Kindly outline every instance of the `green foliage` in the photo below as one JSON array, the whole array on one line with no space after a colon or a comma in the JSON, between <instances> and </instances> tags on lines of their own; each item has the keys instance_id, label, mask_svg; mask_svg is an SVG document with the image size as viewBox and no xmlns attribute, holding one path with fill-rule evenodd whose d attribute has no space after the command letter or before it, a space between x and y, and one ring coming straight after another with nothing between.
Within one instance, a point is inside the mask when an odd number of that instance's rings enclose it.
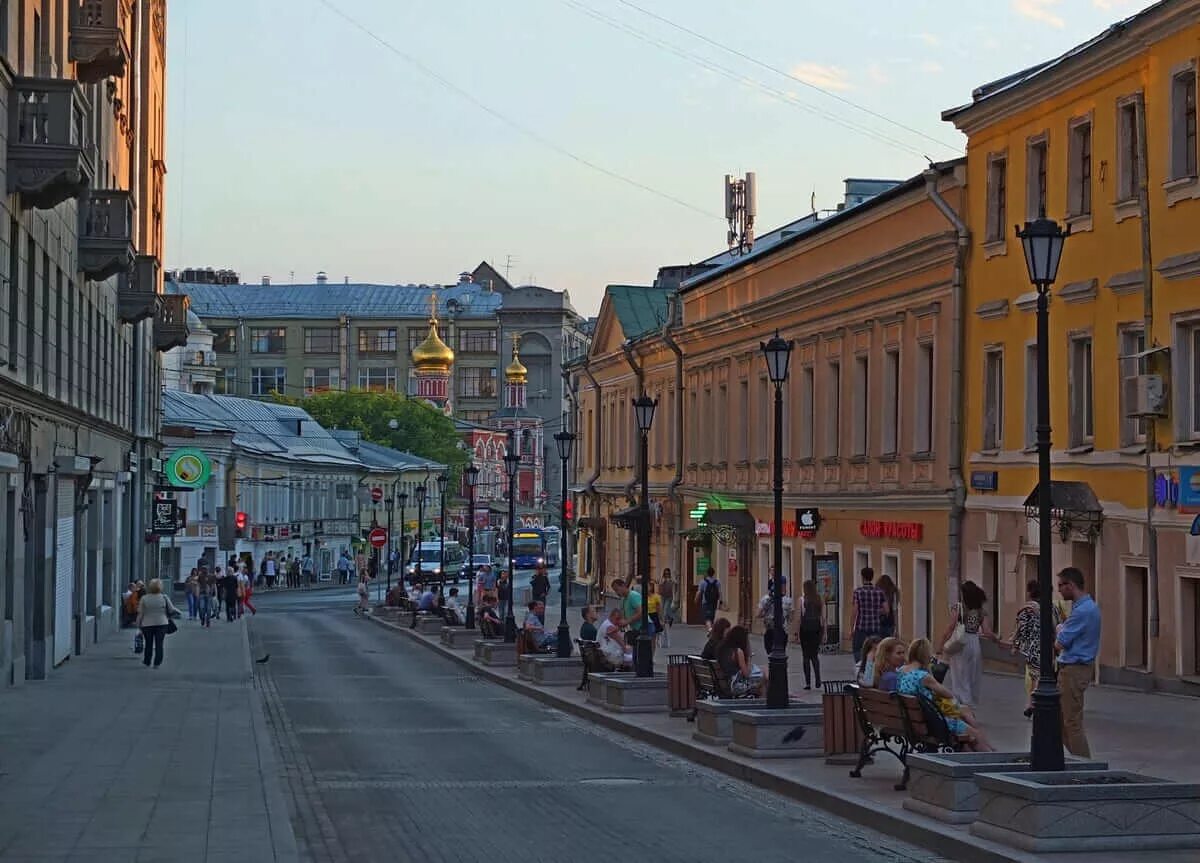
<instances>
[{"instance_id":1,"label":"green foliage","mask_svg":"<svg viewBox=\"0 0 1200 863\"><path fill-rule=\"evenodd\" d=\"M392 391L378 392L359 390L324 392L305 397L274 395L276 401L300 407L326 428L358 431L365 440L398 450L405 451L448 465L456 478L467 461L467 454L456 446L460 439L452 420L421 400L410 400L405 395Z\"/></svg>"}]
</instances>

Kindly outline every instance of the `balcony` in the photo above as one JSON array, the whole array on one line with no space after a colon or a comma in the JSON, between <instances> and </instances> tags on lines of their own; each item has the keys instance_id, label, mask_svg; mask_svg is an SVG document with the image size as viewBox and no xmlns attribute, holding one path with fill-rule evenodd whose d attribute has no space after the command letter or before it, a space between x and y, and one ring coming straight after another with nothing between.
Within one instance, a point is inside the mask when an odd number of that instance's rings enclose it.
<instances>
[{"instance_id":1,"label":"balcony","mask_svg":"<svg viewBox=\"0 0 1200 863\"><path fill-rule=\"evenodd\" d=\"M127 272L133 267L136 253L133 243L134 215L134 203L130 192L115 190L91 191L81 203L79 215L79 267L89 279L100 281L122 272Z\"/></svg>"},{"instance_id":2,"label":"balcony","mask_svg":"<svg viewBox=\"0 0 1200 863\"><path fill-rule=\"evenodd\" d=\"M124 77L131 60L131 54L125 35L125 25L130 19L130 0L75 0L71 18L69 44L69 59L76 63L76 78L83 83L95 83L109 77Z\"/></svg>"},{"instance_id":3,"label":"balcony","mask_svg":"<svg viewBox=\"0 0 1200 863\"><path fill-rule=\"evenodd\" d=\"M134 324L157 315L160 297L157 292L159 262L154 256L144 255L137 257L134 268L120 274L118 298L118 313L121 321Z\"/></svg>"},{"instance_id":4,"label":"balcony","mask_svg":"<svg viewBox=\"0 0 1200 863\"><path fill-rule=\"evenodd\" d=\"M159 296L160 302L155 320L155 347L161 353L173 348L186 346L189 335L186 319L189 303L189 299L186 295L164 294Z\"/></svg>"},{"instance_id":5,"label":"balcony","mask_svg":"<svg viewBox=\"0 0 1200 863\"><path fill-rule=\"evenodd\" d=\"M8 193L19 193L22 209L50 209L67 200L79 197L92 179L93 169L90 143L87 132L87 102L77 81L67 79L17 77L9 102Z\"/></svg>"}]
</instances>

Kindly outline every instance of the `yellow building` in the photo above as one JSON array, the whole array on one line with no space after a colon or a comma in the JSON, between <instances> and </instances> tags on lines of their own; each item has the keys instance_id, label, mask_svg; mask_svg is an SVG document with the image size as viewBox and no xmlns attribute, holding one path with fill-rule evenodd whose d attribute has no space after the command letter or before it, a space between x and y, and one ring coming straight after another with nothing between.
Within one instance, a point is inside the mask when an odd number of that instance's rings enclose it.
<instances>
[{"instance_id":1,"label":"yellow building","mask_svg":"<svg viewBox=\"0 0 1200 863\"><path fill-rule=\"evenodd\" d=\"M1071 227L1050 305L1051 424L1055 515L1054 570L1072 564L1082 568L1104 618L1100 679L1185 690L1200 672L1200 541L1188 535L1195 508L1191 477L1200 465L1200 294L1200 186L1196 132L1196 69L1200 51L1200 1L1168 0L1130 18L1062 56L977 89L970 104L943 113L968 135L969 226L972 235L967 282L965 440L970 486L964 530L964 578L974 578L993 599L993 611L1005 632L1024 598L1024 584L1036 574L1039 551L1036 524L1027 514L1026 501L1036 489L1035 414L1035 298L1013 225L1043 213Z\"/></svg>"}]
</instances>

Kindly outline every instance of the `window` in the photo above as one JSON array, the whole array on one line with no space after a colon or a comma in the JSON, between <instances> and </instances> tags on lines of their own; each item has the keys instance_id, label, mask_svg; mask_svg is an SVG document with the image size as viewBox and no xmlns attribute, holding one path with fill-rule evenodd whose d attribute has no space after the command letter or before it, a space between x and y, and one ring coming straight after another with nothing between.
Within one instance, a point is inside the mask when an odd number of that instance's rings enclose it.
<instances>
[{"instance_id":1,"label":"window","mask_svg":"<svg viewBox=\"0 0 1200 863\"><path fill-rule=\"evenodd\" d=\"M426 339L429 334L430 328L427 326L420 329L408 329L408 349L410 353ZM445 326L439 326L438 331L439 337L444 341L447 337L447 332Z\"/></svg>"},{"instance_id":2,"label":"window","mask_svg":"<svg viewBox=\"0 0 1200 863\"><path fill-rule=\"evenodd\" d=\"M464 329L459 331L459 351L466 353L496 353L498 349L497 331L493 329Z\"/></svg>"},{"instance_id":3,"label":"window","mask_svg":"<svg viewBox=\"0 0 1200 863\"><path fill-rule=\"evenodd\" d=\"M286 330L282 328L252 328L250 331L251 353L281 353L285 351L286 345Z\"/></svg>"},{"instance_id":4,"label":"window","mask_svg":"<svg viewBox=\"0 0 1200 863\"><path fill-rule=\"evenodd\" d=\"M884 374L883 415L881 449L882 455L894 455L898 452L900 403L900 355L898 350L888 350L884 356Z\"/></svg>"},{"instance_id":5,"label":"window","mask_svg":"<svg viewBox=\"0 0 1200 863\"><path fill-rule=\"evenodd\" d=\"M1131 327L1120 330L1120 367L1122 380L1146 374L1148 366L1146 356L1136 356L1146 349L1145 332L1139 327ZM1144 442L1146 433L1145 419L1126 416L1134 406L1123 401L1121 408L1121 446L1132 446ZM1121 396L1123 400L1127 394L1124 384L1121 386Z\"/></svg>"},{"instance_id":6,"label":"window","mask_svg":"<svg viewBox=\"0 0 1200 863\"><path fill-rule=\"evenodd\" d=\"M723 383L718 387L716 409L713 416L716 439L716 454L714 460L719 463L725 463L728 459L728 386ZM664 426L670 424L665 422Z\"/></svg>"},{"instance_id":7,"label":"window","mask_svg":"<svg viewBox=\"0 0 1200 863\"><path fill-rule=\"evenodd\" d=\"M1000 242L1004 240L1007 220L1006 204L1007 192L1007 157L997 155L990 158L988 165L986 242Z\"/></svg>"},{"instance_id":8,"label":"window","mask_svg":"<svg viewBox=\"0 0 1200 863\"><path fill-rule=\"evenodd\" d=\"M219 327L214 329L214 352L220 354L237 354L237 327Z\"/></svg>"},{"instance_id":9,"label":"window","mask_svg":"<svg viewBox=\"0 0 1200 863\"><path fill-rule=\"evenodd\" d=\"M1118 109L1118 201L1128 201L1137 198L1140 179L1140 151L1138 139L1138 103L1134 97L1120 103Z\"/></svg>"},{"instance_id":10,"label":"window","mask_svg":"<svg viewBox=\"0 0 1200 863\"><path fill-rule=\"evenodd\" d=\"M1176 390L1179 397L1178 414L1182 419L1182 436L1190 440L1200 440L1200 323L1192 321L1179 328L1177 339L1179 358L1180 384Z\"/></svg>"},{"instance_id":11,"label":"window","mask_svg":"<svg viewBox=\"0 0 1200 863\"><path fill-rule=\"evenodd\" d=\"M19 318L19 300L20 292L18 278L19 256L19 235L20 223L15 219L10 219L9 256L7 275L7 285L8 343L7 362L12 369L16 369L18 360ZM68 345L73 347L73 341L68 334Z\"/></svg>"},{"instance_id":12,"label":"window","mask_svg":"<svg viewBox=\"0 0 1200 863\"><path fill-rule=\"evenodd\" d=\"M339 327L304 327L304 353L337 353L340 348Z\"/></svg>"},{"instance_id":13,"label":"window","mask_svg":"<svg viewBox=\"0 0 1200 863\"><path fill-rule=\"evenodd\" d=\"M274 392L284 393L286 384L286 369L281 367L255 367L251 369L250 395L255 396L264 396Z\"/></svg>"},{"instance_id":14,"label":"window","mask_svg":"<svg viewBox=\"0 0 1200 863\"><path fill-rule=\"evenodd\" d=\"M749 421L750 414L749 403L748 380L739 380L739 397L737 419L739 432L738 437L738 462L744 462L748 460ZM693 392L693 416L695 416L695 396Z\"/></svg>"},{"instance_id":15,"label":"window","mask_svg":"<svg viewBox=\"0 0 1200 863\"><path fill-rule=\"evenodd\" d=\"M929 453L933 451L933 441L932 437L935 383L934 346L932 342L918 344L915 384L916 389L913 451L919 453Z\"/></svg>"},{"instance_id":16,"label":"window","mask_svg":"<svg viewBox=\"0 0 1200 863\"><path fill-rule=\"evenodd\" d=\"M304 381L305 395L311 395L315 393L340 389L340 372L338 368L305 368L304 373Z\"/></svg>"},{"instance_id":17,"label":"window","mask_svg":"<svg viewBox=\"0 0 1200 863\"><path fill-rule=\"evenodd\" d=\"M395 353L397 349L397 328L359 328L358 333L358 352L363 353Z\"/></svg>"},{"instance_id":18,"label":"window","mask_svg":"<svg viewBox=\"0 0 1200 863\"><path fill-rule=\"evenodd\" d=\"M1069 180L1067 210L1067 216L1079 217L1091 215L1092 209L1092 126L1090 120L1077 122L1070 128L1069 145Z\"/></svg>"},{"instance_id":19,"label":"window","mask_svg":"<svg viewBox=\"0 0 1200 863\"><path fill-rule=\"evenodd\" d=\"M379 367L377 368L361 368L358 373L358 388L371 391L395 391L397 384L397 373L395 367Z\"/></svg>"},{"instance_id":20,"label":"window","mask_svg":"<svg viewBox=\"0 0 1200 863\"><path fill-rule=\"evenodd\" d=\"M815 410L814 398L815 392L815 371L812 365L801 368L800 391L800 438L798 450L800 458L807 459L812 458L814 453L814 428Z\"/></svg>"},{"instance_id":21,"label":"window","mask_svg":"<svg viewBox=\"0 0 1200 863\"><path fill-rule=\"evenodd\" d=\"M985 351L984 370L985 375L984 390L983 450L999 450L1003 443L1003 409L1004 385L1003 352L998 348Z\"/></svg>"},{"instance_id":22,"label":"window","mask_svg":"<svg viewBox=\"0 0 1200 863\"><path fill-rule=\"evenodd\" d=\"M458 371L458 391L460 396L475 398L492 398L496 396L497 370L493 368L460 367Z\"/></svg>"},{"instance_id":23,"label":"window","mask_svg":"<svg viewBox=\"0 0 1200 863\"><path fill-rule=\"evenodd\" d=\"M1072 338L1070 346L1070 408L1069 429L1070 447L1077 447L1091 443L1094 437L1093 386L1093 345L1091 336Z\"/></svg>"},{"instance_id":24,"label":"window","mask_svg":"<svg viewBox=\"0 0 1200 863\"><path fill-rule=\"evenodd\" d=\"M869 359L865 356L857 356L855 360L853 435L853 445L852 456L866 456L868 448L868 437L869 413L868 402L870 397L869 388Z\"/></svg>"},{"instance_id":25,"label":"window","mask_svg":"<svg viewBox=\"0 0 1200 863\"><path fill-rule=\"evenodd\" d=\"M759 378L758 385L758 404L756 413L761 419L755 425L758 430L757 455L760 460L768 459L770 452L770 430L773 421L768 421L768 417L773 417L773 409L768 378L764 375Z\"/></svg>"},{"instance_id":26,"label":"window","mask_svg":"<svg viewBox=\"0 0 1200 863\"><path fill-rule=\"evenodd\" d=\"M1140 566L1125 566L1125 580L1123 601L1125 630L1124 637L1125 654L1124 667L1142 669L1147 668L1150 656L1149 605L1149 581L1147 568Z\"/></svg>"},{"instance_id":27,"label":"window","mask_svg":"<svg viewBox=\"0 0 1200 863\"><path fill-rule=\"evenodd\" d=\"M827 402L825 453L828 458L837 458L840 454L840 430L841 407L840 403L841 379L841 367L839 362L830 362L828 369L828 376L829 390Z\"/></svg>"},{"instance_id":28,"label":"window","mask_svg":"<svg viewBox=\"0 0 1200 863\"><path fill-rule=\"evenodd\" d=\"M236 370L233 368L224 368L218 370L214 384L214 394L236 394L237 390L236 377L235 378Z\"/></svg>"},{"instance_id":29,"label":"window","mask_svg":"<svg viewBox=\"0 0 1200 863\"><path fill-rule=\"evenodd\" d=\"M1170 142L1171 164L1171 180L1197 177L1196 74L1194 67L1175 75L1172 80L1171 105L1171 135Z\"/></svg>"},{"instance_id":30,"label":"window","mask_svg":"<svg viewBox=\"0 0 1200 863\"><path fill-rule=\"evenodd\" d=\"M1045 215L1047 204L1047 139L1043 136L1027 144L1027 217L1032 220Z\"/></svg>"},{"instance_id":31,"label":"window","mask_svg":"<svg viewBox=\"0 0 1200 863\"><path fill-rule=\"evenodd\" d=\"M1028 451L1036 447L1037 409L1037 391L1038 387L1037 366L1038 353L1036 344L1028 344L1025 351L1025 393L1024 416L1024 446Z\"/></svg>"}]
</instances>

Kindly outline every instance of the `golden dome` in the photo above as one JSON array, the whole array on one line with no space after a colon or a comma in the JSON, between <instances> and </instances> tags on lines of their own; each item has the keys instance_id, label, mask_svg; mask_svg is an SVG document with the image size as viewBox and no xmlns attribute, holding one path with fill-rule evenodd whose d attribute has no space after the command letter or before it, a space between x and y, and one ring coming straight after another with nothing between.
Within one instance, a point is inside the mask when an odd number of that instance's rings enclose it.
<instances>
[{"instance_id":1,"label":"golden dome","mask_svg":"<svg viewBox=\"0 0 1200 863\"><path fill-rule=\"evenodd\" d=\"M520 336L517 334L513 334L512 361L505 369L505 374L507 382L514 384L525 384L527 380L528 369L520 362L519 355L519 348Z\"/></svg>"},{"instance_id":2,"label":"golden dome","mask_svg":"<svg viewBox=\"0 0 1200 863\"><path fill-rule=\"evenodd\" d=\"M438 372L449 372L455 357L453 350L441 339L438 333L438 321L436 311L436 296L431 294L431 302L432 310L430 320L430 331L425 340L412 350L412 360L414 365L419 371Z\"/></svg>"}]
</instances>

